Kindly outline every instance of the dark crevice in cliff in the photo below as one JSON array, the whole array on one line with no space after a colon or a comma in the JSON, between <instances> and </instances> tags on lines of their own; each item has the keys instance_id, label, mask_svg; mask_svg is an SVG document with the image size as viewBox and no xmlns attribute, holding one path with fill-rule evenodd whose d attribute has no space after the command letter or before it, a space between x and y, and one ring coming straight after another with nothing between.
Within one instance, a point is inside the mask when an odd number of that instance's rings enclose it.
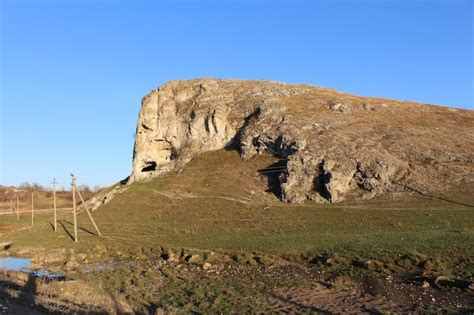
<instances>
[{"instance_id":1,"label":"dark crevice in cliff","mask_svg":"<svg viewBox=\"0 0 474 315\"><path fill-rule=\"evenodd\" d=\"M141 125L143 129L147 130L148 131L152 129L143 123Z\"/></svg>"},{"instance_id":2,"label":"dark crevice in cliff","mask_svg":"<svg viewBox=\"0 0 474 315\"><path fill-rule=\"evenodd\" d=\"M332 202L332 195L328 188L328 184L330 183L332 177L331 173L326 171L324 167L325 167L325 160L322 160L318 165L318 175L314 177L313 183L314 189L319 195L330 202Z\"/></svg>"},{"instance_id":3,"label":"dark crevice in cliff","mask_svg":"<svg viewBox=\"0 0 474 315\"><path fill-rule=\"evenodd\" d=\"M244 118L244 122L243 124L236 133L236 134L229 142L226 147L226 149L232 150L233 149L237 150L241 153L242 153L241 142L242 136L246 129L253 120L258 119L258 118L261 114L261 108L257 107L251 114Z\"/></svg>"}]
</instances>

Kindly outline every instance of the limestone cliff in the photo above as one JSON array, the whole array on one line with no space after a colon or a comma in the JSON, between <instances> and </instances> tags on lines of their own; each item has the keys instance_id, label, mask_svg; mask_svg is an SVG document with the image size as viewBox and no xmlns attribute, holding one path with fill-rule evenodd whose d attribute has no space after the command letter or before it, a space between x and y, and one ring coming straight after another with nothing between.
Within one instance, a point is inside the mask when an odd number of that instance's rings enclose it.
<instances>
[{"instance_id":1,"label":"limestone cliff","mask_svg":"<svg viewBox=\"0 0 474 315\"><path fill-rule=\"evenodd\" d=\"M128 182L147 180L169 171L177 171L195 156L206 151L228 148L238 149L243 159L250 159L261 153L268 152L281 158L281 163L272 167L280 186L282 201L301 202L308 199L320 202L335 202L350 198L367 198L399 191L415 191L422 192L444 190L464 182L474 182L474 112L470 111L383 99L365 98L307 85L294 85L275 82L203 79L185 81L170 81L143 98L137 127L133 161L133 171Z\"/></svg>"}]
</instances>

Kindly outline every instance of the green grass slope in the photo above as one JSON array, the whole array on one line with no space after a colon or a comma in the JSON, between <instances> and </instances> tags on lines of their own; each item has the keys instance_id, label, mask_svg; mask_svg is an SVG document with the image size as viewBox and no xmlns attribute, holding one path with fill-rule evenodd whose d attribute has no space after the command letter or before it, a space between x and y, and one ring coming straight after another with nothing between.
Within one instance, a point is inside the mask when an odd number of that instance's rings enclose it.
<instances>
[{"instance_id":1,"label":"green grass slope","mask_svg":"<svg viewBox=\"0 0 474 315\"><path fill-rule=\"evenodd\" d=\"M13 242L12 251L27 247L37 247L50 248L69 247L85 250L99 244L110 246L118 249L152 247L190 248L202 250L231 251L254 251L279 255L328 252L354 256L373 257L387 254L393 256L416 252L431 256L474 257L474 199L471 187L442 196L401 196L393 198L335 204L311 204L293 205L280 202L271 192L265 192L272 180L268 175L278 176L270 171L277 159L271 156L263 155L251 161L242 161L235 151L215 151L203 155L190 162L180 174L169 174L151 181L133 184L128 190L93 213L104 237L100 238L93 234L94 230L85 213L79 215L79 243L74 244L68 234L72 234L72 214L62 214L59 233L54 233L51 228L52 214L38 215L36 225L32 228L26 215L19 222L13 217L5 218L0 224L0 231L5 239ZM260 174L258 170L266 169L267 174Z\"/></svg>"}]
</instances>

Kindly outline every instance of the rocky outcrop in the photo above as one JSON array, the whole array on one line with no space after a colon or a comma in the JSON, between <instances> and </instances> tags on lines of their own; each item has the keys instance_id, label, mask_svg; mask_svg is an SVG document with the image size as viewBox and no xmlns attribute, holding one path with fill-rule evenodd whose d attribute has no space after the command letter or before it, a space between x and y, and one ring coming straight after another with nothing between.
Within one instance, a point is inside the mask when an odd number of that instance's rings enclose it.
<instances>
[{"instance_id":1,"label":"rocky outcrop","mask_svg":"<svg viewBox=\"0 0 474 315\"><path fill-rule=\"evenodd\" d=\"M280 163L265 170L266 176L276 176L280 186L280 199L291 202L302 202L309 199L319 202L335 202L350 198L367 198L399 191L415 191L422 192L444 190L464 182L474 181L474 115L472 111L372 98L364 98L308 85L292 85L275 82L203 79L185 81L170 81L143 98L137 127L133 161L133 170L128 183L146 180L170 171L178 171L195 156L207 151L233 147L240 151L242 158L250 159L261 153L270 153L280 157Z\"/></svg>"}]
</instances>

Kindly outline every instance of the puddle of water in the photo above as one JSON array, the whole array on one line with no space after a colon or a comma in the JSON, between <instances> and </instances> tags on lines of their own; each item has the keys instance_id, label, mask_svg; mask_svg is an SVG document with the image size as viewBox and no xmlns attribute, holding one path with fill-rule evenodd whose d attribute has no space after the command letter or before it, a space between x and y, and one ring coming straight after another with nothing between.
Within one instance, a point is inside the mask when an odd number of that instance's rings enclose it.
<instances>
[{"instance_id":1,"label":"puddle of water","mask_svg":"<svg viewBox=\"0 0 474 315\"><path fill-rule=\"evenodd\" d=\"M23 272L30 274L31 276L43 279L47 281L61 281L66 279L63 274L51 272L47 270L42 269L36 270L31 270L27 268L31 265L31 259L27 258L11 257L7 257L3 258L0 258L0 270L16 271Z\"/></svg>"},{"instance_id":2,"label":"puddle of water","mask_svg":"<svg viewBox=\"0 0 474 315\"><path fill-rule=\"evenodd\" d=\"M6 257L4 258L0 258L0 269L14 271L30 271L27 269L31 264L31 260L27 258L10 257Z\"/></svg>"}]
</instances>

